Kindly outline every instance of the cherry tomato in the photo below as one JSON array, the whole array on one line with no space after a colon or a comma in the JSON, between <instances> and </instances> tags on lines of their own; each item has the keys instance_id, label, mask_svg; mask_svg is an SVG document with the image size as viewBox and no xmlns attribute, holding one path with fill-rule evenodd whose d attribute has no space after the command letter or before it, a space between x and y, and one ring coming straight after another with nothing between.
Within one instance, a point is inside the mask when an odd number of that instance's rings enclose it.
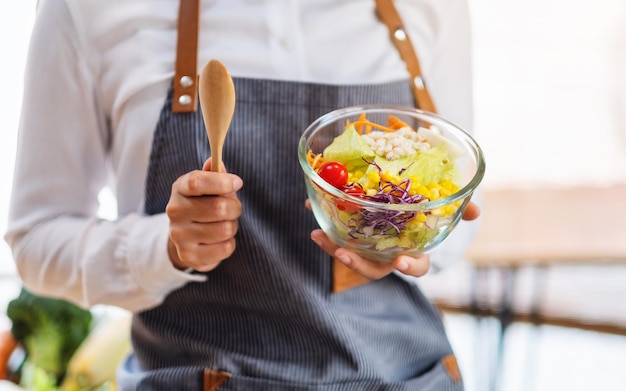
<instances>
[{"instance_id":1,"label":"cherry tomato","mask_svg":"<svg viewBox=\"0 0 626 391\"><path fill-rule=\"evenodd\" d=\"M348 176L348 171L346 167L341 163L333 161L324 163L318 170L318 175L333 186L340 189L347 184Z\"/></svg>"},{"instance_id":2,"label":"cherry tomato","mask_svg":"<svg viewBox=\"0 0 626 391\"><path fill-rule=\"evenodd\" d=\"M352 202L340 199L336 199L335 202L336 207L340 210L349 213L355 213L360 209L358 205ZM362 187L354 184L350 186L343 186L342 191L349 195L356 197L361 198L365 193Z\"/></svg>"},{"instance_id":3,"label":"cherry tomato","mask_svg":"<svg viewBox=\"0 0 626 391\"><path fill-rule=\"evenodd\" d=\"M342 190L346 193L353 196L359 197L364 194L365 194L365 192L361 186L357 184L348 187L344 187Z\"/></svg>"}]
</instances>

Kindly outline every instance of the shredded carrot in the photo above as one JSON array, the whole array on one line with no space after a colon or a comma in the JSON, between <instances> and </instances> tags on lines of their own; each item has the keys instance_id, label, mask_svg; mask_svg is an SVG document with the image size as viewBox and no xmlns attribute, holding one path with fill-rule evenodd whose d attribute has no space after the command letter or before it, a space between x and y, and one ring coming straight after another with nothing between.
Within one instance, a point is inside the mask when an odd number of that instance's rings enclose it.
<instances>
[{"instance_id":1,"label":"shredded carrot","mask_svg":"<svg viewBox=\"0 0 626 391\"><path fill-rule=\"evenodd\" d=\"M307 160L312 168L315 170L322 166L325 162L325 160L322 156L321 154L315 154L315 156L311 150L310 149L307 153Z\"/></svg>"},{"instance_id":2,"label":"shredded carrot","mask_svg":"<svg viewBox=\"0 0 626 391\"><path fill-rule=\"evenodd\" d=\"M8 368L8 362L11 355L15 349L18 345L18 341L14 338L10 329L0 331L0 379L4 379L7 374Z\"/></svg>"},{"instance_id":3,"label":"shredded carrot","mask_svg":"<svg viewBox=\"0 0 626 391\"><path fill-rule=\"evenodd\" d=\"M368 120L359 120L355 122L354 123L355 126L360 125L364 125L368 126L371 131L371 128L375 128L386 132L394 132L396 129L377 124Z\"/></svg>"},{"instance_id":4,"label":"shredded carrot","mask_svg":"<svg viewBox=\"0 0 626 391\"><path fill-rule=\"evenodd\" d=\"M405 127L409 127L409 125L405 122L401 120L396 116L392 115L390 115L387 120L387 125L391 128L395 130L401 129L401 128Z\"/></svg>"},{"instance_id":5,"label":"shredded carrot","mask_svg":"<svg viewBox=\"0 0 626 391\"><path fill-rule=\"evenodd\" d=\"M356 129L359 135L361 135L363 134L363 130L365 123L364 121L366 121L366 114L364 111L359 117L359 118L357 121L357 123L363 122L357 127L359 128Z\"/></svg>"}]
</instances>

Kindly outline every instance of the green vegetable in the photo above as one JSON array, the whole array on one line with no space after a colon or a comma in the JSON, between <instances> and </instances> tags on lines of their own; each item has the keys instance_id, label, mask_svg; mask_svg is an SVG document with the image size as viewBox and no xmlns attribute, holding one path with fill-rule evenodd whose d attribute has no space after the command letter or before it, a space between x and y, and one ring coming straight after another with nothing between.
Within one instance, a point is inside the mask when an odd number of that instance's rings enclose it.
<instances>
[{"instance_id":1,"label":"green vegetable","mask_svg":"<svg viewBox=\"0 0 626 391\"><path fill-rule=\"evenodd\" d=\"M6 313L12 322L12 332L16 340L23 344L26 354L26 362L35 367L54 377L56 382L60 382L65 374L68 362L78 347L89 333L91 324L92 316L90 311L77 306L64 300L39 296L22 289L18 297L9 302ZM22 380L29 381L22 376Z\"/></svg>"},{"instance_id":2,"label":"green vegetable","mask_svg":"<svg viewBox=\"0 0 626 391\"><path fill-rule=\"evenodd\" d=\"M459 175L456 164L451 158L447 148L443 144L419 153L412 163L405 166L406 170L401 177L406 177L417 176L422 184L427 185L431 183L437 183L446 180L457 181Z\"/></svg>"},{"instance_id":3,"label":"green vegetable","mask_svg":"<svg viewBox=\"0 0 626 391\"><path fill-rule=\"evenodd\" d=\"M323 154L326 161L336 161L344 164L350 172L354 171L360 168L366 169L368 165L363 159L371 160L375 157L375 153L372 149L357 132L353 125L349 125L343 133L335 138L331 144L324 149Z\"/></svg>"},{"instance_id":4,"label":"green vegetable","mask_svg":"<svg viewBox=\"0 0 626 391\"><path fill-rule=\"evenodd\" d=\"M20 375L21 379L20 386L29 391L57 391L57 380L55 376L36 366L27 360L21 367Z\"/></svg>"}]
</instances>

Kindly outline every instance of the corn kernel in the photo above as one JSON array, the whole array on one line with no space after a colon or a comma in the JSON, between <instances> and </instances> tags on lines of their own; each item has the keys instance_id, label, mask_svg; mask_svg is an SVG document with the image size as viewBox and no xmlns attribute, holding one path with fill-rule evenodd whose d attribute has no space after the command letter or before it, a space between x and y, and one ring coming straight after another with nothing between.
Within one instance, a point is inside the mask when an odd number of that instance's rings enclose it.
<instances>
[{"instance_id":1,"label":"corn kernel","mask_svg":"<svg viewBox=\"0 0 626 391\"><path fill-rule=\"evenodd\" d=\"M432 200L436 200L440 198L441 198L440 191L441 190L437 188L433 188L431 189L430 190L431 195L430 199Z\"/></svg>"},{"instance_id":2,"label":"corn kernel","mask_svg":"<svg viewBox=\"0 0 626 391\"><path fill-rule=\"evenodd\" d=\"M444 208L444 214L447 215L452 215L456 213L457 209L454 205L446 205L446 206L442 208Z\"/></svg>"},{"instance_id":3,"label":"corn kernel","mask_svg":"<svg viewBox=\"0 0 626 391\"><path fill-rule=\"evenodd\" d=\"M416 175L413 175L409 177L409 178L413 186L416 186L420 184L419 179L420 178Z\"/></svg>"},{"instance_id":4,"label":"corn kernel","mask_svg":"<svg viewBox=\"0 0 626 391\"><path fill-rule=\"evenodd\" d=\"M363 175L359 175L355 174L354 175L350 175L348 181L349 182L357 183L361 183L362 179L363 179Z\"/></svg>"},{"instance_id":5,"label":"corn kernel","mask_svg":"<svg viewBox=\"0 0 626 391\"><path fill-rule=\"evenodd\" d=\"M441 187L438 183L432 182L434 183L430 183L427 187L431 190L436 189L440 189Z\"/></svg>"},{"instance_id":6,"label":"corn kernel","mask_svg":"<svg viewBox=\"0 0 626 391\"><path fill-rule=\"evenodd\" d=\"M452 187L455 185L449 180L447 179L443 179L439 184L445 189L449 191L452 191Z\"/></svg>"},{"instance_id":7,"label":"corn kernel","mask_svg":"<svg viewBox=\"0 0 626 391\"><path fill-rule=\"evenodd\" d=\"M422 223L418 221L416 220L418 219L412 219L406 223L406 228L411 229L415 229L419 227Z\"/></svg>"},{"instance_id":8,"label":"corn kernel","mask_svg":"<svg viewBox=\"0 0 626 391\"><path fill-rule=\"evenodd\" d=\"M418 213L415 218L415 220L421 222L421 223L426 222L427 218L425 214L423 213Z\"/></svg>"},{"instance_id":9,"label":"corn kernel","mask_svg":"<svg viewBox=\"0 0 626 391\"><path fill-rule=\"evenodd\" d=\"M348 175L348 180L351 182L357 182L362 179L364 174L365 175L362 170L358 170L353 173L350 173L349 177Z\"/></svg>"},{"instance_id":10,"label":"corn kernel","mask_svg":"<svg viewBox=\"0 0 626 391\"><path fill-rule=\"evenodd\" d=\"M372 196L376 195L379 192L375 189L368 189L364 191L367 193L366 194L371 197Z\"/></svg>"},{"instance_id":11,"label":"corn kernel","mask_svg":"<svg viewBox=\"0 0 626 391\"><path fill-rule=\"evenodd\" d=\"M441 197L446 197L450 195L451 195L451 191L448 189L446 189L445 187L441 189L440 188L439 193Z\"/></svg>"},{"instance_id":12,"label":"corn kernel","mask_svg":"<svg viewBox=\"0 0 626 391\"><path fill-rule=\"evenodd\" d=\"M431 211L432 215L437 216L444 216L444 207L438 207L440 208L436 208Z\"/></svg>"},{"instance_id":13,"label":"corn kernel","mask_svg":"<svg viewBox=\"0 0 626 391\"><path fill-rule=\"evenodd\" d=\"M415 189L418 194L420 194L425 197L430 198L430 191L426 187L422 185L418 185Z\"/></svg>"},{"instance_id":14,"label":"corn kernel","mask_svg":"<svg viewBox=\"0 0 626 391\"><path fill-rule=\"evenodd\" d=\"M401 181L400 177L388 171L385 171L380 174L381 179L391 183L397 184Z\"/></svg>"},{"instance_id":15,"label":"corn kernel","mask_svg":"<svg viewBox=\"0 0 626 391\"><path fill-rule=\"evenodd\" d=\"M367 179L372 182L376 183L380 182L380 178L381 178L378 172L374 171L372 171L367 174Z\"/></svg>"}]
</instances>

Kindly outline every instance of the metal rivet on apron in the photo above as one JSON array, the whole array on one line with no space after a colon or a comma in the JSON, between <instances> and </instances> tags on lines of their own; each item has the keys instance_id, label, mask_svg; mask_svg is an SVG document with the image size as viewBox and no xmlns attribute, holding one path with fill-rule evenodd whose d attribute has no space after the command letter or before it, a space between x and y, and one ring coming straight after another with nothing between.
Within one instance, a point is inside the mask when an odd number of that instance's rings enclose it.
<instances>
[{"instance_id":1,"label":"metal rivet on apron","mask_svg":"<svg viewBox=\"0 0 626 391\"><path fill-rule=\"evenodd\" d=\"M425 87L425 85L423 80L421 76L416 76L413 81L414 84L418 89L423 90Z\"/></svg>"},{"instance_id":2,"label":"metal rivet on apron","mask_svg":"<svg viewBox=\"0 0 626 391\"><path fill-rule=\"evenodd\" d=\"M394 34L395 39L402 41L406 40L407 36L403 28L402 27L395 29L393 36Z\"/></svg>"},{"instance_id":3,"label":"metal rivet on apron","mask_svg":"<svg viewBox=\"0 0 626 391\"><path fill-rule=\"evenodd\" d=\"M184 88L187 88L192 86L193 84L193 80L191 77L187 76L182 76L179 81L180 85Z\"/></svg>"},{"instance_id":4,"label":"metal rivet on apron","mask_svg":"<svg viewBox=\"0 0 626 391\"><path fill-rule=\"evenodd\" d=\"M192 100L191 96L186 94L185 95L181 95L178 100L179 104L187 106L185 105L187 105L191 104Z\"/></svg>"}]
</instances>

